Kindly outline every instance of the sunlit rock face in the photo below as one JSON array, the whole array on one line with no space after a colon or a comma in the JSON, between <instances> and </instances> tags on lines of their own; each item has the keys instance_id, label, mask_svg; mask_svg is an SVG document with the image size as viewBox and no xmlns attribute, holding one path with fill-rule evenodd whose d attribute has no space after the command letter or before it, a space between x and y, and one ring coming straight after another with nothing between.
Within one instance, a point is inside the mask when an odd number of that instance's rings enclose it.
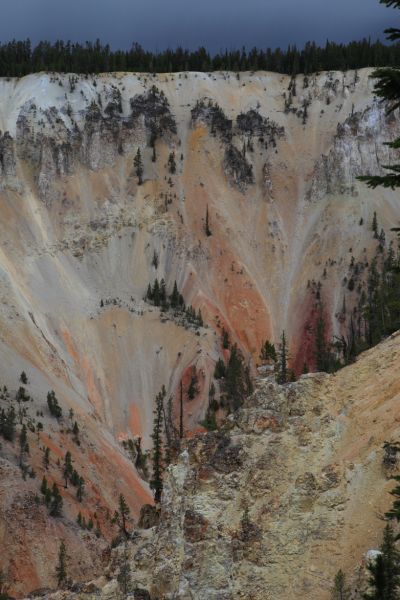
<instances>
[{"instance_id":1,"label":"sunlit rock face","mask_svg":"<svg viewBox=\"0 0 400 600\"><path fill-rule=\"evenodd\" d=\"M144 450L150 448L154 398L164 384L177 412L182 381L185 431L197 429L206 409L215 363L224 353L220 339L223 327L254 370L263 340L278 342L282 329L287 333L294 369L301 370L305 357L313 364L313 344L304 341L304 329L312 318L314 302L308 282L321 282L328 331L339 334L341 326L336 317L344 302L343 278L347 275L350 259L372 255L377 245L370 231L374 211L389 240L391 227L399 222L400 208L395 192L368 189L355 178L362 173L379 173L392 158L390 149L382 144L400 135L397 113L389 116L373 96L369 70L295 78L295 86L287 76L265 73L200 73L85 76L44 74L0 81L0 380L15 395L22 369L29 375L30 413L44 424L43 440L31 444L37 479L4 490L11 507L15 488L23 496L37 493L43 473L41 447L54 443L54 462L69 448L78 464L87 470L87 509L94 513L97 505L114 512L120 490L125 494L135 515L152 494L120 441L141 436ZM202 312L203 327L170 310L162 311L145 300L146 290L156 279L165 281L168 295L176 282L186 304ZM23 556L27 566L16 587L16 594L47 585L55 573L50 560L39 568L35 555L8 545L6 563ZM87 433L80 450L46 412L46 393L54 389L66 416L70 407ZM29 549L35 539L44 539L46 527L58 527L63 535L81 539L83 532L72 526L80 506L66 495L67 522L53 525L43 512L43 524L24 540ZM187 396L187 386L195 367L198 391L191 401ZM56 541L42 544L45 559L56 556ZM139 148L143 166L142 185L138 180L135 163ZM113 536L105 514L99 517L103 530ZM6 444L5 460L13 454ZM92 560L94 570L102 568ZM8 535L6 525L0 535Z\"/></svg>"}]
</instances>

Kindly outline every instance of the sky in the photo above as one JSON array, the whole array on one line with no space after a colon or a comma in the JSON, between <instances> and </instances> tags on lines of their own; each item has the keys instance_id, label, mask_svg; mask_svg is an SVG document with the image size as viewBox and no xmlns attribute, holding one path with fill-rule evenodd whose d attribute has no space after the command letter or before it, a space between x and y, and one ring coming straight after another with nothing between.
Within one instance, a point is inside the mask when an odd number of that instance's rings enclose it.
<instances>
[{"instance_id":1,"label":"sky","mask_svg":"<svg viewBox=\"0 0 400 600\"><path fill-rule=\"evenodd\" d=\"M59 39L81 41L100 39L110 44L113 49L127 49L134 40L150 51L181 46L191 49L204 45L210 52L241 47L286 47L289 43L301 46L310 39L322 44L328 39L341 42L367 37L384 39L383 29L396 23L398 12L379 4L378 0L0 0L1 17L0 22L0 41L29 38L34 42L43 39L52 40Z\"/></svg>"}]
</instances>

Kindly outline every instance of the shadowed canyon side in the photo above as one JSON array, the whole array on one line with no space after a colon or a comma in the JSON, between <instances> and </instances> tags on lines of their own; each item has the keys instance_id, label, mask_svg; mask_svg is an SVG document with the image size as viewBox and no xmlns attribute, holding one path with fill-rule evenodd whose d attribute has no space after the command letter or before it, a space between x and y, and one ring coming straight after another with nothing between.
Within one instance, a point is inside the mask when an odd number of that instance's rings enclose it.
<instances>
[{"instance_id":1,"label":"shadowed canyon side","mask_svg":"<svg viewBox=\"0 0 400 600\"><path fill-rule=\"evenodd\" d=\"M270 73L201 73L82 76L47 74L0 80L0 383L16 394L22 369L29 375L30 415L45 425L30 459L38 477L43 475L41 446L51 447L54 461L70 449L79 472L85 472L88 510L109 540L114 533L107 515L116 508L119 492L123 492L136 518L143 503L151 501L149 486L121 442L140 437L145 450L150 448L154 398L163 385L174 400L174 415L178 416L180 384L184 386L184 431L195 430L204 417L215 364L223 354L221 336L224 328L255 369L263 340L277 341L282 330L286 330L294 366L299 373L306 358L312 365L314 351L305 334L315 318L314 286L323 299L329 333L340 335L343 325L337 317L345 299L350 310L357 300L344 285L352 258L367 261L377 249L370 227L375 211L388 239L391 226L400 220L400 209L394 192L378 189L373 192L355 180L359 174L381 172L383 164L390 163L392 151L382 143L400 136L400 124L373 96L369 69L293 78ZM73 577L82 579L84 570L101 571L102 564L96 541L73 524L80 506L62 489L68 509L63 523L49 523L44 507L35 508L35 495L39 485L32 477L19 488L17 467L12 474L6 459L0 459L0 468L9 474L1 482L0 544L10 537L9 527L27 527L25 538L8 544L6 560L17 582L14 592L17 596L52 583L56 545L45 541L55 526L57 535L76 540ZM193 306L195 316L163 310L148 301L148 287L164 280L169 295L175 284L187 307ZM79 448L69 432L46 414L46 394L53 389L66 415L71 408L82 430ZM196 372L197 392L189 400L187 390L192 372ZM30 529L26 524L32 509L41 513ZM24 575L18 570L18 556L25 561ZM41 541L41 552L35 557L35 541Z\"/></svg>"}]
</instances>

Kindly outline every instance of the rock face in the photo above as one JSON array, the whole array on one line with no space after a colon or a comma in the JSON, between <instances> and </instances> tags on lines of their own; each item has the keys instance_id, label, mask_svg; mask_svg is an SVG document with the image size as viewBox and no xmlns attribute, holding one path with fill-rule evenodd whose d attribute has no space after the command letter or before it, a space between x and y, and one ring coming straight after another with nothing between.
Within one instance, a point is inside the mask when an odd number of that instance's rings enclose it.
<instances>
[{"instance_id":1,"label":"rock face","mask_svg":"<svg viewBox=\"0 0 400 600\"><path fill-rule=\"evenodd\" d=\"M400 383L392 377L400 356L400 334L396 334L376 348L362 355L356 363L333 376L320 373L304 376L296 383L283 386L261 379L255 392L241 409L232 415L220 431L200 435L189 441L177 464L170 467L166 473L159 525L135 530L130 541L114 550L106 575L109 581L99 582L96 593L59 593L50 597L89 600L119 597L122 581L134 598L165 600L221 600L255 599L292 600L302 597L312 600L329 600L335 573L342 567L353 590L352 598L359 600L365 587L364 561L376 552L382 533L382 515L392 501L388 491L394 487L390 478L397 469L387 471L384 462L383 442L397 440L400 432L398 403ZM124 565L130 565L129 577L121 580Z\"/></svg>"},{"instance_id":2,"label":"rock face","mask_svg":"<svg viewBox=\"0 0 400 600\"><path fill-rule=\"evenodd\" d=\"M282 387L270 382L259 381L256 391L243 408L230 418L225 431L207 434L191 441L188 446L188 459L171 468L167 477L159 527L155 536L154 572L150 590L155 598L237 599L246 598L283 600L304 597L317 600L329 599L334 574L342 567L355 586L358 578L358 567L369 548L377 547L382 528L380 516L391 502L388 492L393 486L383 464L383 441L397 439L399 428L396 404L400 390L399 383L393 379L393 370L400 353L400 336L396 335L378 348L363 355L357 363L333 376L317 374L302 377L299 382Z\"/></svg>"},{"instance_id":3,"label":"rock face","mask_svg":"<svg viewBox=\"0 0 400 600\"><path fill-rule=\"evenodd\" d=\"M398 115L389 116L373 97L369 69L357 73L325 73L308 78L298 77L295 95L291 79L274 73L246 73L237 77L231 73L148 75L119 74L90 77L44 73L0 82L0 383L16 398L22 370L29 374L27 415L34 429L39 421L45 426L42 436L27 430L36 479L18 480L18 440L4 443L0 456L15 475L15 487L0 481L1 505L7 507L0 520L0 545L7 548L0 565L15 576L14 595L53 585L56 544L45 544L48 526L75 543L84 535L75 524L80 507L73 493L64 490L65 520L54 524L43 511L43 521L24 543L9 543L9 527L21 527L10 519L14 500L22 495L25 524L44 474L43 449L51 444L53 457L50 478L62 486L61 464L68 449L87 482L85 517L98 515L107 541L115 534L105 514L115 510L122 489L136 519L141 505L152 501L143 470L139 474L123 441L140 438L144 452L150 448L154 398L164 384L177 417L182 382L185 431L196 430L205 413L216 360L225 354L220 340L223 328L241 349L254 372L263 340L277 341L285 329L295 367L300 373L305 353L312 358L313 348L302 344L311 304L308 282L321 282L329 331L339 334L342 326L336 317L343 305L343 284L351 259L367 261L378 245L370 230L374 211L389 243L390 228L400 220L398 196L389 190L367 190L355 178L362 172L378 173L394 156L382 143L400 135ZM210 438L210 449L203 448L210 473L235 481L249 458L238 436ZM186 304L202 312L203 327L175 311L162 311L143 299L157 277L171 294L175 283ZM211 520L194 506L180 516L191 538L205 542L214 531ZM255 512L239 531L245 506L237 508L232 556L247 552L243 538L259 535ZM311 506L321 485L322 474L308 470L312 477L299 472L298 505ZM282 414L268 409L256 427L279 431L287 426ZM45 395L54 389L65 414L59 424L49 417ZM73 569L73 577L82 579L93 561L95 574L102 568L93 556L83 565L84 542ZM84 431L81 454L71 434L70 408ZM35 539L40 541L45 566L41 571L35 561ZM188 389L193 371L198 379L196 397L189 399ZM298 427L299 454L311 433ZM13 555L27 561L23 574L11 563ZM137 149L142 159L143 185L138 185ZM350 309L356 298L346 289L346 304ZM0 397L1 409L8 403Z\"/></svg>"}]
</instances>

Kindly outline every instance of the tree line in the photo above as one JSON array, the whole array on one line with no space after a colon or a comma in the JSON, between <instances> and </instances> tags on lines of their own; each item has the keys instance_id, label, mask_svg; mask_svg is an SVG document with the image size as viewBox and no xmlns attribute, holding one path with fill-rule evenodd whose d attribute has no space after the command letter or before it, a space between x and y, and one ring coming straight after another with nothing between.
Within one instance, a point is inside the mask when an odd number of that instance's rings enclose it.
<instances>
[{"instance_id":1,"label":"tree line","mask_svg":"<svg viewBox=\"0 0 400 600\"><path fill-rule=\"evenodd\" d=\"M224 70L237 72L263 70L293 75L301 73L311 73L326 70L344 70L368 67L389 67L400 63L400 46L398 42L386 45L379 41L365 39L344 44L327 41L324 46L317 46L315 42L307 42L302 49L290 44L287 49L255 48L248 50L244 48L211 54L203 46L193 51L180 47L157 52L145 51L140 44L134 42L129 50L112 50L108 44L103 44L99 40L82 44L59 40L55 42L41 41L34 47L29 39L0 43L0 77L20 77L28 74L43 71L70 72L83 74L120 71L145 72L156 73L194 71L204 72Z\"/></svg>"}]
</instances>

